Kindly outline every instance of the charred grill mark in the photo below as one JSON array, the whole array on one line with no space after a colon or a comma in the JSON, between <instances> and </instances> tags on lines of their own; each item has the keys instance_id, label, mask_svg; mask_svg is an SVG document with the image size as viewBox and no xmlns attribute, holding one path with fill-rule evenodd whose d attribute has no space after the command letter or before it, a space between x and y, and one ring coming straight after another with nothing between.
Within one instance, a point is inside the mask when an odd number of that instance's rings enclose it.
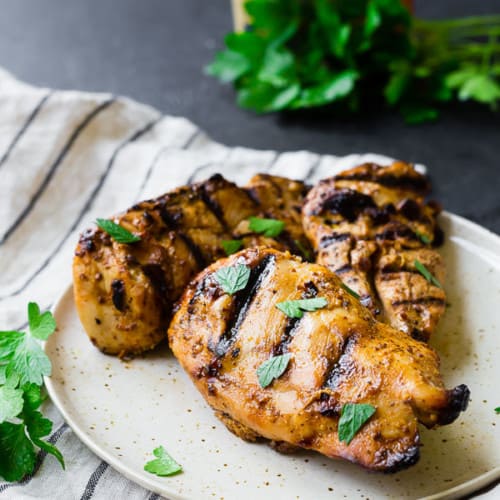
<instances>
[{"instance_id":1,"label":"charred grill mark","mask_svg":"<svg viewBox=\"0 0 500 500\"><path fill-rule=\"evenodd\" d=\"M341 174L334 177L335 180L342 181L355 181L372 182L387 187L391 187L414 191L421 193L427 193L430 189L430 184L428 180L425 176L417 174L416 176L404 175L399 176L384 174L382 170L381 175L369 173L359 173L347 175L343 175Z\"/></svg>"},{"instance_id":2,"label":"charred grill mark","mask_svg":"<svg viewBox=\"0 0 500 500\"><path fill-rule=\"evenodd\" d=\"M257 191L255 187L251 187L249 188L244 188L243 190L247 195L250 200L256 205L256 207L260 206L261 204L260 200L257 194Z\"/></svg>"},{"instance_id":3,"label":"charred grill mark","mask_svg":"<svg viewBox=\"0 0 500 500\"><path fill-rule=\"evenodd\" d=\"M292 318L288 317L286 322L285 327L280 340L278 344L273 347L273 356L281 355L287 352L287 348L293 337L295 332L299 326L302 318ZM316 297L318 292L317 288L312 282L308 282L304 284L305 291L301 295L301 299L306 299Z\"/></svg>"},{"instance_id":4,"label":"charred grill mark","mask_svg":"<svg viewBox=\"0 0 500 500\"><path fill-rule=\"evenodd\" d=\"M398 472L411 466L418 462L420 457L420 451L417 440L417 444L408 448L401 452L400 451L389 454L384 450L376 452L375 457L377 461L384 464L383 473L393 473Z\"/></svg>"},{"instance_id":5,"label":"charred grill mark","mask_svg":"<svg viewBox=\"0 0 500 500\"><path fill-rule=\"evenodd\" d=\"M262 177L264 179L272 186L275 188L278 194L278 196L282 196L283 192L281 187L278 183L274 181L273 177L271 175L263 174Z\"/></svg>"},{"instance_id":6,"label":"charred grill mark","mask_svg":"<svg viewBox=\"0 0 500 500\"><path fill-rule=\"evenodd\" d=\"M420 272L414 268L410 268L405 265L399 266L396 264L388 264L378 270L382 276L380 278L384 281L391 281L400 277L399 273L403 273L401 272L422 276ZM435 285L429 284L433 286Z\"/></svg>"},{"instance_id":7,"label":"charred grill mark","mask_svg":"<svg viewBox=\"0 0 500 500\"><path fill-rule=\"evenodd\" d=\"M126 254L125 256L125 260L128 266L129 265L131 267L138 265L139 263L136 257L135 257L131 254Z\"/></svg>"},{"instance_id":8,"label":"charred grill mark","mask_svg":"<svg viewBox=\"0 0 500 500\"><path fill-rule=\"evenodd\" d=\"M259 264L252 269L247 285L244 289L235 294L234 305L231 318L228 320L226 330L221 336L214 350L215 355L219 358L224 356L234 341L246 317L248 310L262 283L272 271L274 268L276 259L274 255L267 255Z\"/></svg>"},{"instance_id":9,"label":"charred grill mark","mask_svg":"<svg viewBox=\"0 0 500 500\"><path fill-rule=\"evenodd\" d=\"M342 347L341 352L337 361L333 366L331 370L327 373L323 387L330 389L335 389L340 382L346 377L349 377L350 373L352 370L352 365L351 354L353 349L357 342L357 334L352 334L344 340Z\"/></svg>"},{"instance_id":10,"label":"charred grill mark","mask_svg":"<svg viewBox=\"0 0 500 500\"><path fill-rule=\"evenodd\" d=\"M224 213L222 208L216 200L212 196L213 193L229 187L237 187L232 183L226 181L222 175L217 172L204 182L197 185L196 190L200 197L200 198L216 218L224 229L228 230L228 226L224 217Z\"/></svg>"},{"instance_id":11,"label":"charred grill mark","mask_svg":"<svg viewBox=\"0 0 500 500\"><path fill-rule=\"evenodd\" d=\"M82 256L87 252L95 251L96 247L94 242L94 238L96 233L96 229L87 229L80 236L78 249L74 254L80 257Z\"/></svg>"},{"instance_id":12,"label":"charred grill mark","mask_svg":"<svg viewBox=\"0 0 500 500\"><path fill-rule=\"evenodd\" d=\"M392 216L396 213L396 209L392 203L389 203L381 207L370 207L365 210L365 213L371 217L374 226L378 226L386 224L390 222Z\"/></svg>"},{"instance_id":13,"label":"charred grill mark","mask_svg":"<svg viewBox=\"0 0 500 500\"><path fill-rule=\"evenodd\" d=\"M140 267L149 280L162 306L162 316L166 317L170 309L169 305L170 301L169 292L169 287L165 277L165 274L162 268L159 264L147 264Z\"/></svg>"},{"instance_id":14,"label":"charred grill mark","mask_svg":"<svg viewBox=\"0 0 500 500\"><path fill-rule=\"evenodd\" d=\"M353 267L349 264L347 264L335 270L334 271L335 274L340 275L344 274L348 272L353 271Z\"/></svg>"},{"instance_id":15,"label":"charred grill mark","mask_svg":"<svg viewBox=\"0 0 500 500\"><path fill-rule=\"evenodd\" d=\"M111 282L112 297L112 301L116 309L120 311L124 311L125 307L125 292L124 281L116 279Z\"/></svg>"},{"instance_id":16,"label":"charred grill mark","mask_svg":"<svg viewBox=\"0 0 500 500\"><path fill-rule=\"evenodd\" d=\"M440 214L443 210L441 203L435 200L429 200L426 204L426 206L430 208L434 213L434 215L436 215Z\"/></svg>"},{"instance_id":17,"label":"charred grill mark","mask_svg":"<svg viewBox=\"0 0 500 500\"><path fill-rule=\"evenodd\" d=\"M445 306L445 300L440 298L432 297L419 297L419 298L403 300L398 300L391 302L391 306L414 305L429 305L433 304L438 305Z\"/></svg>"},{"instance_id":18,"label":"charred grill mark","mask_svg":"<svg viewBox=\"0 0 500 500\"><path fill-rule=\"evenodd\" d=\"M434 234L432 244L434 247L438 247L442 245L444 242L444 231L437 224L434 229Z\"/></svg>"},{"instance_id":19,"label":"charred grill mark","mask_svg":"<svg viewBox=\"0 0 500 500\"><path fill-rule=\"evenodd\" d=\"M178 230L178 235L183 241L189 249L195 259L195 260L200 270L207 266L208 263L204 256L200 247L196 245L192 239L184 233Z\"/></svg>"},{"instance_id":20,"label":"charred grill mark","mask_svg":"<svg viewBox=\"0 0 500 500\"><path fill-rule=\"evenodd\" d=\"M354 190L348 189L339 189L341 190L335 191L322 202L314 211L314 215L318 215L322 211L326 210L332 213L339 214L350 222L354 222L363 211L368 208L377 208L377 207L371 196L366 195Z\"/></svg>"},{"instance_id":21,"label":"charred grill mark","mask_svg":"<svg viewBox=\"0 0 500 500\"><path fill-rule=\"evenodd\" d=\"M155 206L159 213L161 219L168 229L179 229L179 222L182 218L182 212L170 213L167 207L167 199L164 200L160 200Z\"/></svg>"},{"instance_id":22,"label":"charred grill mark","mask_svg":"<svg viewBox=\"0 0 500 500\"><path fill-rule=\"evenodd\" d=\"M158 211L161 219L167 228L168 229L174 229L177 231L177 235L186 245L190 251L200 269L206 267L208 263L200 247L186 234L179 228L178 222L182 217L182 212L178 212L173 214L169 213L164 203L161 202L155 207Z\"/></svg>"},{"instance_id":23,"label":"charred grill mark","mask_svg":"<svg viewBox=\"0 0 500 500\"><path fill-rule=\"evenodd\" d=\"M200 191L200 197L202 201L203 201L207 208L214 216L218 221L225 231L230 231L224 217L223 211L221 207L215 200L211 198L209 194L204 187Z\"/></svg>"},{"instance_id":24,"label":"charred grill mark","mask_svg":"<svg viewBox=\"0 0 500 500\"><path fill-rule=\"evenodd\" d=\"M414 339L421 342L427 342L429 338L429 335L424 333L423 331L417 328L413 328L411 332L410 331L410 336Z\"/></svg>"},{"instance_id":25,"label":"charred grill mark","mask_svg":"<svg viewBox=\"0 0 500 500\"><path fill-rule=\"evenodd\" d=\"M329 246L333 243L337 242L341 242L351 238L351 234L349 233L333 233L333 234L326 236L324 236L320 239L319 246L320 249L323 249Z\"/></svg>"},{"instance_id":26,"label":"charred grill mark","mask_svg":"<svg viewBox=\"0 0 500 500\"><path fill-rule=\"evenodd\" d=\"M387 240L394 241L398 239L403 238L411 240L419 240L416 234L408 227L404 225L400 224L394 224L388 227L387 227L380 233L375 233L375 240Z\"/></svg>"},{"instance_id":27,"label":"charred grill mark","mask_svg":"<svg viewBox=\"0 0 500 500\"><path fill-rule=\"evenodd\" d=\"M91 251L95 250L95 246L94 242L90 239L85 239L82 244L83 248L87 251Z\"/></svg>"},{"instance_id":28,"label":"charred grill mark","mask_svg":"<svg viewBox=\"0 0 500 500\"><path fill-rule=\"evenodd\" d=\"M294 254L299 256L303 256L303 254L301 250L289 232L285 229L284 229L281 234L277 237L277 240L281 242L289 248L290 252Z\"/></svg>"},{"instance_id":29,"label":"charred grill mark","mask_svg":"<svg viewBox=\"0 0 500 500\"><path fill-rule=\"evenodd\" d=\"M198 282L194 293L190 300L189 299L189 304L190 306L194 305L200 296L205 290L208 284L208 280L206 276Z\"/></svg>"},{"instance_id":30,"label":"charred grill mark","mask_svg":"<svg viewBox=\"0 0 500 500\"><path fill-rule=\"evenodd\" d=\"M470 394L469 388L466 385L462 384L449 391L447 391L448 403L444 410L440 414L438 420L438 425L446 425L454 421L458 417L461 412L466 410L469 402Z\"/></svg>"},{"instance_id":31,"label":"charred grill mark","mask_svg":"<svg viewBox=\"0 0 500 500\"><path fill-rule=\"evenodd\" d=\"M146 210L144 210L142 216L144 220L147 224L150 224L154 222L154 219L150 213Z\"/></svg>"},{"instance_id":32,"label":"charred grill mark","mask_svg":"<svg viewBox=\"0 0 500 500\"><path fill-rule=\"evenodd\" d=\"M421 210L421 206L414 199L408 198L404 198L398 205L398 211L405 217L409 220L414 221L419 220L422 214Z\"/></svg>"},{"instance_id":33,"label":"charred grill mark","mask_svg":"<svg viewBox=\"0 0 500 500\"><path fill-rule=\"evenodd\" d=\"M321 392L319 400L319 413L324 416L333 417L340 416L341 412L341 406L335 399L332 395L326 392Z\"/></svg>"},{"instance_id":34,"label":"charred grill mark","mask_svg":"<svg viewBox=\"0 0 500 500\"><path fill-rule=\"evenodd\" d=\"M304 285L306 291L303 298L313 298L317 296L318 290L316 286L313 282L306 282Z\"/></svg>"},{"instance_id":35,"label":"charred grill mark","mask_svg":"<svg viewBox=\"0 0 500 500\"><path fill-rule=\"evenodd\" d=\"M220 173L216 173L212 175L207 179L206 183L222 183L220 182L227 184L228 182Z\"/></svg>"},{"instance_id":36,"label":"charred grill mark","mask_svg":"<svg viewBox=\"0 0 500 500\"><path fill-rule=\"evenodd\" d=\"M200 296L204 295L206 299L214 301L224 293L221 289L218 283L213 279L213 275L209 275L198 281L195 289L193 294L188 303L187 309L190 314L193 314L195 311L196 303ZM180 304L176 304L174 310L180 306ZM212 348L209 349L213 350Z\"/></svg>"},{"instance_id":37,"label":"charred grill mark","mask_svg":"<svg viewBox=\"0 0 500 500\"><path fill-rule=\"evenodd\" d=\"M278 344L274 346L272 352L274 357L285 353L293 335L300 322L301 318L287 318L286 324L280 340Z\"/></svg>"}]
</instances>

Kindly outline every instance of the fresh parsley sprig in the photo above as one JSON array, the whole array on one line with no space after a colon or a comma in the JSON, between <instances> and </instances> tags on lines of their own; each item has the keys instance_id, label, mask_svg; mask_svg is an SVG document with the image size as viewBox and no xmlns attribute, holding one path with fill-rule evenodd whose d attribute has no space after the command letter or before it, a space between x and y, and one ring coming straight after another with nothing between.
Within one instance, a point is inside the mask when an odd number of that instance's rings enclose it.
<instances>
[{"instance_id":1,"label":"fresh parsley sprig","mask_svg":"<svg viewBox=\"0 0 500 500\"><path fill-rule=\"evenodd\" d=\"M241 249L243 245L243 241L242 240L238 240L232 239L234 240L223 240L222 239L221 244L227 256L229 256L237 252Z\"/></svg>"},{"instance_id":2,"label":"fresh parsley sprig","mask_svg":"<svg viewBox=\"0 0 500 500\"><path fill-rule=\"evenodd\" d=\"M216 55L215 60L206 69L207 73L235 86L239 106L261 113L324 106L343 113L359 113L365 111L367 102L381 102L400 111L409 124L436 119L443 104L453 100L459 101L472 100L496 108L500 98L499 39L500 15L478 16L460 19L428 21L414 18L403 0L346 0L342 1L318 0L309 1L297 0L246 0L245 5L251 24L245 32L228 34L225 39L226 49Z\"/></svg>"},{"instance_id":3,"label":"fresh parsley sprig","mask_svg":"<svg viewBox=\"0 0 500 500\"><path fill-rule=\"evenodd\" d=\"M338 426L338 432L339 440L349 444L363 426L371 417L375 413L376 408L370 404L362 404L348 403L343 406Z\"/></svg>"},{"instance_id":4,"label":"fresh parsley sprig","mask_svg":"<svg viewBox=\"0 0 500 500\"><path fill-rule=\"evenodd\" d=\"M341 286L345 291L358 300L360 299L360 295L344 283L341 283Z\"/></svg>"},{"instance_id":5,"label":"fresh parsley sprig","mask_svg":"<svg viewBox=\"0 0 500 500\"><path fill-rule=\"evenodd\" d=\"M41 313L39 306L35 303L28 303L28 320L29 328L28 332L14 331L0 331L0 476L7 481L18 481L34 470L36 458L35 446L55 456L64 469L64 459L59 450L52 444L43 440L52 431L52 422L44 417L39 409L44 399L42 395L43 377L51 375L51 365L50 361L39 345L38 341L47 339L56 329L56 322L50 312Z\"/></svg>"},{"instance_id":6,"label":"fresh parsley sprig","mask_svg":"<svg viewBox=\"0 0 500 500\"><path fill-rule=\"evenodd\" d=\"M290 352L285 354L272 357L263 363L258 367L256 372L258 377L259 383L262 388L268 387L274 380L278 378L284 373L287 368L291 358Z\"/></svg>"},{"instance_id":7,"label":"fresh parsley sprig","mask_svg":"<svg viewBox=\"0 0 500 500\"><path fill-rule=\"evenodd\" d=\"M430 238L426 235L416 230L415 229L415 233L419 240L423 243L427 245L431 243L431 242Z\"/></svg>"},{"instance_id":8,"label":"fresh parsley sprig","mask_svg":"<svg viewBox=\"0 0 500 500\"><path fill-rule=\"evenodd\" d=\"M414 265L417 270L427 281L436 286L440 288L443 288L441 284L424 265L417 259L414 260Z\"/></svg>"},{"instance_id":9,"label":"fresh parsley sprig","mask_svg":"<svg viewBox=\"0 0 500 500\"><path fill-rule=\"evenodd\" d=\"M249 218L249 229L254 232L258 234L262 234L268 237L276 237L280 235L284 229L285 225L284 222L276 219L265 218L255 217L253 216Z\"/></svg>"},{"instance_id":10,"label":"fresh parsley sprig","mask_svg":"<svg viewBox=\"0 0 500 500\"><path fill-rule=\"evenodd\" d=\"M151 473L161 477L174 475L182 471L182 466L173 459L165 449L162 445L153 450L153 454L157 458L147 462L144 467L144 470Z\"/></svg>"},{"instance_id":11,"label":"fresh parsley sprig","mask_svg":"<svg viewBox=\"0 0 500 500\"><path fill-rule=\"evenodd\" d=\"M307 312L312 312L327 306L328 302L324 297L316 297L314 298L304 299L285 301L276 303L276 307L290 318L302 318L305 310Z\"/></svg>"},{"instance_id":12,"label":"fresh parsley sprig","mask_svg":"<svg viewBox=\"0 0 500 500\"><path fill-rule=\"evenodd\" d=\"M237 264L239 265L224 267L218 270L215 274L215 278L227 295L232 295L246 287L250 276L250 269L248 266L241 264Z\"/></svg>"},{"instance_id":13,"label":"fresh parsley sprig","mask_svg":"<svg viewBox=\"0 0 500 500\"><path fill-rule=\"evenodd\" d=\"M137 242L141 240L140 236L135 235L120 225L112 221L107 219L97 218L96 223L101 229L107 233L118 243L128 244Z\"/></svg>"}]
</instances>

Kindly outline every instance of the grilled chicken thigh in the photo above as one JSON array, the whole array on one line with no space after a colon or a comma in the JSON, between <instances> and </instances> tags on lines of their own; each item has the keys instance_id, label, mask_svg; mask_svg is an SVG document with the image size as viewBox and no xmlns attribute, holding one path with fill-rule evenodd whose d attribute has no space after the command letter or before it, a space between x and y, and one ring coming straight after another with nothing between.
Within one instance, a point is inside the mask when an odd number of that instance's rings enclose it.
<instances>
[{"instance_id":1,"label":"grilled chicken thigh","mask_svg":"<svg viewBox=\"0 0 500 500\"><path fill-rule=\"evenodd\" d=\"M248 217L253 216L285 218L284 212L290 205L299 206L305 193L303 184L267 176L265 185L259 188L259 196L251 197L248 192L217 175L204 182L179 188L156 199L139 203L113 220L142 239L134 244L119 244L100 228L90 229L83 233L76 249L73 268L75 302L82 324L93 343L104 352L111 354L132 355L152 348L164 339L173 304L191 278L207 265L224 256L221 241L240 238L245 246L263 245L299 253L294 238L307 242L298 218L286 217L286 231L275 239L252 233L248 227ZM273 206L272 198L266 195L267 185L284 185L294 188L274 200L278 206ZM260 205L260 198L265 199L265 204Z\"/></svg>"},{"instance_id":2,"label":"grilled chicken thigh","mask_svg":"<svg viewBox=\"0 0 500 500\"><path fill-rule=\"evenodd\" d=\"M426 344L402 335L390 326L376 321L371 313L341 287L341 281L333 272L321 265L304 263L288 254L265 248L251 248L217 262L198 275L185 290L168 331L170 345L175 355L211 407L232 432L247 440L268 439L279 449L307 448L331 457L340 457L374 470L395 471L415 463L419 456L418 421L429 427L451 423L467 405L469 392L465 385L446 391L441 380L438 355ZM346 403L371 403L377 410L349 444L339 441L338 431L340 411ZM298 319L288 317L275 306L280 302L314 296L326 299L327 305ZM232 295L225 292L216 274L220 269L243 264L251 269L246 287ZM291 355L286 371L265 388L259 384L257 370L266 360L283 353Z\"/></svg>"},{"instance_id":3,"label":"grilled chicken thigh","mask_svg":"<svg viewBox=\"0 0 500 500\"><path fill-rule=\"evenodd\" d=\"M435 203L425 203L424 198L430 187L427 178L405 163L396 162L387 167L370 164L365 164L328 179L323 180L310 191L303 207L303 223L306 234L311 241L316 252L316 262L325 265L335 272L348 286L360 295L361 302L395 327L417 338L428 339L445 309L445 293L441 288L429 282L415 267L415 260L420 261L441 284L444 280L444 264L438 252L433 247L442 243L442 234L435 219L440 210Z\"/></svg>"},{"instance_id":4,"label":"grilled chicken thigh","mask_svg":"<svg viewBox=\"0 0 500 500\"><path fill-rule=\"evenodd\" d=\"M312 249L309 241L304 233L302 225L302 205L309 188L302 182L298 181L266 174L256 174L249 182L245 188L251 198L255 200L268 217L278 219L285 223L285 229L281 237L295 254L301 255L308 260L312 255Z\"/></svg>"}]
</instances>

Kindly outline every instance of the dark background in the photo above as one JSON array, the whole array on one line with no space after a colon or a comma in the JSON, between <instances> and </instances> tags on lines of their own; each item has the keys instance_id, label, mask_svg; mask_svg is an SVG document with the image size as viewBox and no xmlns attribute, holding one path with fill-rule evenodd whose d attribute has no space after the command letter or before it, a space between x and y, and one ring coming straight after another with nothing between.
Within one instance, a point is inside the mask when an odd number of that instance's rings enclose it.
<instances>
[{"instance_id":1,"label":"dark background","mask_svg":"<svg viewBox=\"0 0 500 500\"><path fill-rule=\"evenodd\" d=\"M41 86L109 92L126 95L154 106L166 113L186 116L202 127L215 139L230 145L287 150L306 149L320 153L345 154L356 152L376 152L410 161L417 161L428 165L435 187L435 194L447 209L476 221L500 234L500 163L497 150L500 146L500 113L492 113L478 106L466 104L447 110L438 123L407 127L397 115L390 113L357 121L291 121L275 116L257 116L237 108L231 88L203 75L202 67L211 60L223 37L232 27L229 0L3 0L0 18L0 64L23 80ZM448 17L475 14L500 13L500 0L448 0L432 1L416 0L417 14L422 17Z\"/></svg>"}]
</instances>

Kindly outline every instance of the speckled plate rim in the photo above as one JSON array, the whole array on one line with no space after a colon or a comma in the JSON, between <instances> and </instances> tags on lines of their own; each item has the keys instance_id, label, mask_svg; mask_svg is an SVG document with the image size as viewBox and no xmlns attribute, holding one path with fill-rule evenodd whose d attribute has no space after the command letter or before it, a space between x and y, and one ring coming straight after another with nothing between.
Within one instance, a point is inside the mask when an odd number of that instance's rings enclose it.
<instances>
[{"instance_id":1,"label":"speckled plate rim","mask_svg":"<svg viewBox=\"0 0 500 500\"><path fill-rule=\"evenodd\" d=\"M90 438L79 425L77 421L70 416L50 377L45 377L45 383L49 396L62 415L65 420L82 442L99 457L127 478L149 490L162 495L168 494L170 500L190 500L189 498L179 494L163 482L156 480L154 476L146 478L143 473L127 466L110 454L97 442ZM444 211L441 216L453 223L464 227L468 234L475 233L480 239L480 243L474 238L470 239L461 237L450 236L451 240L459 240L461 244L465 244L470 251L477 254L494 266L500 268L500 237L487 229L463 217ZM438 493L422 498L422 500L455 499L478 491L491 485L500 480L500 464L499 466L464 483ZM72 293L72 283L70 283L61 294L51 309L52 313L56 316L67 295Z\"/></svg>"},{"instance_id":2,"label":"speckled plate rim","mask_svg":"<svg viewBox=\"0 0 500 500\"><path fill-rule=\"evenodd\" d=\"M66 422L81 441L93 452L117 471L127 478L136 483L153 492L163 496L168 493L170 500L190 500L189 498L178 494L175 490L171 490L163 483L161 483L152 476L146 479L141 472L137 472L134 468L129 467L118 460L97 442L92 439L80 426L77 421L70 415L52 382L51 377L44 377L46 389L51 400L60 412ZM71 282L60 295L51 310L54 316L57 317L59 308L68 294L72 294L72 284ZM47 343L43 342L43 348L46 353L46 347Z\"/></svg>"}]
</instances>

